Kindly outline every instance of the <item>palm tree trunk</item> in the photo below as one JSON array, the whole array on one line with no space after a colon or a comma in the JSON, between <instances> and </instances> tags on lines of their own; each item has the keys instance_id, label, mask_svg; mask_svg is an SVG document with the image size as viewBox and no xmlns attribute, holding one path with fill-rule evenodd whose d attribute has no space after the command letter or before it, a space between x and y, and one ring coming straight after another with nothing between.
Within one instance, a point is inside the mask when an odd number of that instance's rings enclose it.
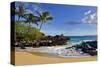
<instances>
[{"instance_id":1,"label":"palm tree trunk","mask_svg":"<svg viewBox=\"0 0 100 67\"><path fill-rule=\"evenodd\" d=\"M20 19L20 15L18 18L18 22Z\"/></svg>"},{"instance_id":2,"label":"palm tree trunk","mask_svg":"<svg viewBox=\"0 0 100 67\"><path fill-rule=\"evenodd\" d=\"M40 29L38 30L41 30L43 24L43 20L40 26Z\"/></svg>"}]
</instances>

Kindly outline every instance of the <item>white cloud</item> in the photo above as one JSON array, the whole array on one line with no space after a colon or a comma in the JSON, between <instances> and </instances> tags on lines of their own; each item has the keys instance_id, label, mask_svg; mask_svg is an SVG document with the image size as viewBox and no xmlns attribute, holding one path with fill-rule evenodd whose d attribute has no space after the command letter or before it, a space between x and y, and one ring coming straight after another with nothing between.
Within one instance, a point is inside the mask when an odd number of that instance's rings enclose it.
<instances>
[{"instance_id":1,"label":"white cloud","mask_svg":"<svg viewBox=\"0 0 100 67\"><path fill-rule=\"evenodd\" d=\"M97 12L92 13L92 11L90 9L89 11L84 13L85 15L84 19L83 17L81 21L84 23L89 23L89 24L93 23L97 23Z\"/></svg>"},{"instance_id":2,"label":"white cloud","mask_svg":"<svg viewBox=\"0 0 100 67\"><path fill-rule=\"evenodd\" d=\"M84 15L87 15L91 13L93 11L90 10L86 12L85 11Z\"/></svg>"}]
</instances>

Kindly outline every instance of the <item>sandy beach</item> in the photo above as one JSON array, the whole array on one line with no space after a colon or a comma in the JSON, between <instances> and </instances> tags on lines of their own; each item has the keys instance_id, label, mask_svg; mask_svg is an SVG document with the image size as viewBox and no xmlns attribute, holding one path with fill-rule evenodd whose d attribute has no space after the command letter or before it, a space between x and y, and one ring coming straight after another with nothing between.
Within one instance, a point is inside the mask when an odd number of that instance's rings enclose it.
<instances>
[{"instance_id":1,"label":"sandy beach","mask_svg":"<svg viewBox=\"0 0 100 67\"><path fill-rule=\"evenodd\" d=\"M36 64L46 64L57 63L61 63L72 62L76 62L89 61L93 61L97 60L97 57L96 56L92 57L83 57L71 58L73 57L69 58L64 58L52 55L50 55L45 53L33 52L35 53L27 52L15 52L15 65L23 65Z\"/></svg>"}]
</instances>

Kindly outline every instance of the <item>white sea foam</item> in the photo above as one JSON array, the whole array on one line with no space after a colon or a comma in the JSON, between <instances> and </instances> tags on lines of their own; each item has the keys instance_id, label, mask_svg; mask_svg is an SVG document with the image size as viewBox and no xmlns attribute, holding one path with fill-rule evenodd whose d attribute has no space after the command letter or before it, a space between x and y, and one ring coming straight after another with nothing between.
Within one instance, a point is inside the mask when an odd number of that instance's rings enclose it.
<instances>
[{"instance_id":1,"label":"white sea foam","mask_svg":"<svg viewBox=\"0 0 100 67\"><path fill-rule=\"evenodd\" d=\"M47 53L60 56L61 57L75 57L84 56L88 56L80 51L76 51L75 48L65 49L65 48L70 46L68 45L64 45L66 46L62 46L50 47L44 47L36 48L28 47L25 49L23 50L22 48L23 51L36 52ZM17 47L17 49L18 49L18 48ZM20 48L19 47L19 49L20 49Z\"/></svg>"}]
</instances>

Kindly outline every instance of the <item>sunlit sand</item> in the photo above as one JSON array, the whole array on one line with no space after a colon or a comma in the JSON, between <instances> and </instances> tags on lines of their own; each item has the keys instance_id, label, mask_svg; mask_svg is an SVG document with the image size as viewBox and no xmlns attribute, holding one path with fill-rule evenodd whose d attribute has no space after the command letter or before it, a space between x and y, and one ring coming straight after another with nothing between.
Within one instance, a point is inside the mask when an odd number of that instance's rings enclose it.
<instances>
[{"instance_id":1,"label":"sunlit sand","mask_svg":"<svg viewBox=\"0 0 100 67\"><path fill-rule=\"evenodd\" d=\"M36 52L32 53L26 52L15 52L15 65L21 65L34 64L45 64L56 63L60 63L71 62L75 62L88 61L93 61L97 60L97 57L96 56L92 57L79 57L75 58L77 57L73 58L72 57L70 58L66 58L55 56L49 54Z\"/></svg>"}]
</instances>

